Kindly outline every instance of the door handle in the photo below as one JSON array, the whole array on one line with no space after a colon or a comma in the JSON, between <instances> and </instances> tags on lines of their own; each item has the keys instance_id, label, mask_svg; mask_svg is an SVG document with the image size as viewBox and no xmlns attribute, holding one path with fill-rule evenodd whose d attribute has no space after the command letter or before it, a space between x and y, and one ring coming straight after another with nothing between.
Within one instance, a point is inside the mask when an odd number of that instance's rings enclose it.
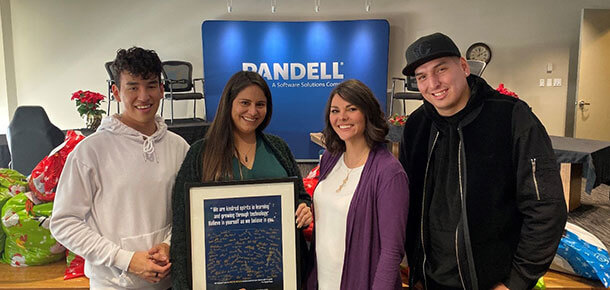
<instances>
[{"instance_id":1,"label":"door handle","mask_svg":"<svg viewBox=\"0 0 610 290\"><path fill-rule=\"evenodd\" d=\"M583 101L585 100L581 100L575 104L581 109L583 109L585 105L590 105L590 103Z\"/></svg>"}]
</instances>

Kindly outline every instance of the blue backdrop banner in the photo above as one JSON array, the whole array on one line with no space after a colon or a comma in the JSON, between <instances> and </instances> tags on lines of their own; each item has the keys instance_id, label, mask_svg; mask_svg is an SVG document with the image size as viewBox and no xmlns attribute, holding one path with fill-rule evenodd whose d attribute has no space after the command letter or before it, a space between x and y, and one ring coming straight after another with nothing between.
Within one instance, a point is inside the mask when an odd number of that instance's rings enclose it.
<instances>
[{"instance_id":1,"label":"blue backdrop banner","mask_svg":"<svg viewBox=\"0 0 610 290\"><path fill-rule=\"evenodd\" d=\"M323 113L326 102L333 87L347 79L358 79L370 87L384 109L386 101L389 34L389 23L385 20L370 20L302 22L228 21L203 21L202 32L206 107L207 117L210 121L214 118L222 91L230 76L241 70L256 71L267 80L273 97L273 115L270 123L265 132L276 134L286 140L297 159L317 159L320 147L309 140L309 132L320 132L324 126L324 118Z\"/></svg>"}]
</instances>

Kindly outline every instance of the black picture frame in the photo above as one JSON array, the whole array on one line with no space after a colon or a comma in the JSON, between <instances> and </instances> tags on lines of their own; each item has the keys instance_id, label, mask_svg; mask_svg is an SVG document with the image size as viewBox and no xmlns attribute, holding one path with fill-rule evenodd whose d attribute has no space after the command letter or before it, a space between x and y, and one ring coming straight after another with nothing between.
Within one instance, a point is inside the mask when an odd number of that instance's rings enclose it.
<instances>
[{"instance_id":1,"label":"black picture frame","mask_svg":"<svg viewBox=\"0 0 610 290\"><path fill-rule=\"evenodd\" d=\"M192 183L185 184L187 192L185 205L187 241L187 259L189 283L193 289L297 289L300 285L300 245L298 241L300 232L296 228L295 220L297 177L275 179ZM252 248L252 239L237 239L241 244L226 244L222 247L224 241L229 241L239 234L246 235L255 235L254 241L262 246ZM275 269L281 260L281 277L270 277L278 274L270 270L266 271L261 269L273 269L268 266L270 261ZM260 267L261 248L269 251L265 267ZM281 257L278 261L277 244L278 219L281 236ZM263 217L265 210L268 215L275 214L276 219L271 223L266 220L260 222L259 218ZM229 264L242 259L248 260L252 265ZM250 247L255 253L239 252L245 249L239 247ZM235 224L249 219L252 224ZM257 270L242 271L238 267ZM219 211L224 206L223 212L215 212L214 207ZM230 262L225 262L229 257L235 259ZM251 277L253 272L261 275ZM281 205L278 210L275 206ZM268 250L264 245L269 246Z\"/></svg>"}]
</instances>

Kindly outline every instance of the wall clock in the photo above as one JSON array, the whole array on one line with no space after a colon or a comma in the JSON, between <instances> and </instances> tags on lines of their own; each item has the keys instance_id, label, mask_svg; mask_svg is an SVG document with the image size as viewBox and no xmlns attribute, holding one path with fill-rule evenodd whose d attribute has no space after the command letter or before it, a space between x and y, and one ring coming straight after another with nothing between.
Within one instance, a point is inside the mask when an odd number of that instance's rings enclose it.
<instances>
[{"instance_id":1,"label":"wall clock","mask_svg":"<svg viewBox=\"0 0 610 290\"><path fill-rule=\"evenodd\" d=\"M480 42L471 45L468 49L466 53L466 58L469 60L479 60L484 62L487 64L490 62L492 55L490 47L484 43Z\"/></svg>"}]
</instances>

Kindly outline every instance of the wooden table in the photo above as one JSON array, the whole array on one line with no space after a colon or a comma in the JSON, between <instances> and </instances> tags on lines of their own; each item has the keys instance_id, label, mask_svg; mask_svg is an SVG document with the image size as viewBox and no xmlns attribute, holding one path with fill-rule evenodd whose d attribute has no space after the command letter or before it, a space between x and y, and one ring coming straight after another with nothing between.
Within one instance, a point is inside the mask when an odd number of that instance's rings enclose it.
<instances>
[{"instance_id":1,"label":"wooden table","mask_svg":"<svg viewBox=\"0 0 610 290\"><path fill-rule=\"evenodd\" d=\"M546 289L571 289L575 290L586 289L606 289L600 281L591 280L575 276L557 272L550 270L544 275L545 286L546 284ZM409 289L408 285L404 283L405 278L403 276L403 289Z\"/></svg>"},{"instance_id":2,"label":"wooden table","mask_svg":"<svg viewBox=\"0 0 610 290\"><path fill-rule=\"evenodd\" d=\"M86 277L82 277L68 280L63 280L65 265L64 260L52 264L41 266L34 266L19 268L12 267L6 264L0 264L0 289L89 289L89 281ZM556 272L550 270L544 277L547 289L606 289L600 282L579 277ZM404 289L408 289L408 286L404 285Z\"/></svg>"},{"instance_id":3,"label":"wooden table","mask_svg":"<svg viewBox=\"0 0 610 290\"><path fill-rule=\"evenodd\" d=\"M32 266L17 268L6 264L0 263L0 289L89 289L89 279L85 277L81 277L67 280L63 280L66 264L65 260L61 260L51 264L40 266Z\"/></svg>"},{"instance_id":4,"label":"wooden table","mask_svg":"<svg viewBox=\"0 0 610 290\"><path fill-rule=\"evenodd\" d=\"M550 270L545 274L544 279L546 285L546 289L608 289L599 281L587 279L580 277L562 273L557 272Z\"/></svg>"}]
</instances>

